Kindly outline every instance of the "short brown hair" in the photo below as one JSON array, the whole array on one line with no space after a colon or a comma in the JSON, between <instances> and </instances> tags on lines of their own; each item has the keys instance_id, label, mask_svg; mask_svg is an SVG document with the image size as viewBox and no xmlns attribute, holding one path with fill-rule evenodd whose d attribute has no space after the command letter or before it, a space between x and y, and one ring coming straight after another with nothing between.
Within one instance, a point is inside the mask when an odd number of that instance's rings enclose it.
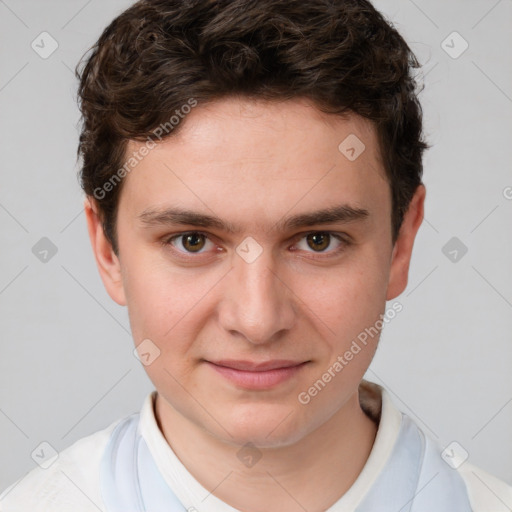
<instances>
[{"instance_id":1,"label":"short brown hair","mask_svg":"<svg viewBox=\"0 0 512 512\"><path fill-rule=\"evenodd\" d=\"M322 111L336 113L351 111L373 121L377 131L381 155L391 190L392 210L391 226L394 243L411 199L422 178L422 152L427 147L422 138L422 116L413 69L420 67L415 56L397 30L366 0L141 0L117 17L104 31L81 68L77 66L82 124L78 153L82 157L81 184L87 196L95 196L101 215L104 232L117 254L116 215L124 173L118 174L126 160L126 147L129 140L145 140L153 135L158 127L169 123L170 116L193 98L197 105L232 95L281 100L302 97L311 99ZM108 193L97 194L109 180ZM178 125L165 136L172 136Z\"/></svg>"}]
</instances>

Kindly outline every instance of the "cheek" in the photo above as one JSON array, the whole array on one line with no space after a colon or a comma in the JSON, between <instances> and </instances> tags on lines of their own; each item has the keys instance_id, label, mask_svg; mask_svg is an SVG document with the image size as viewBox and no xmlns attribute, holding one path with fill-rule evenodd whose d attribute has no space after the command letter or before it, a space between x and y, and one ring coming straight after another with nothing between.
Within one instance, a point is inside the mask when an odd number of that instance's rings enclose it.
<instances>
[{"instance_id":1,"label":"cheek","mask_svg":"<svg viewBox=\"0 0 512 512\"><path fill-rule=\"evenodd\" d=\"M343 346L367 327L372 326L384 310L388 276L388 270L383 257L369 246L355 253L338 267L307 274L296 274L293 290L296 294L305 304L304 310L307 315L315 320L319 332L325 333L326 339L333 340L335 344Z\"/></svg>"},{"instance_id":2,"label":"cheek","mask_svg":"<svg viewBox=\"0 0 512 512\"><path fill-rule=\"evenodd\" d=\"M125 270L123 280L127 301L131 327L136 343L143 339L148 338L153 339L162 351L169 350L172 343L174 352L184 352L188 346L188 341L193 333L186 333L192 329L196 331L200 329L200 315L209 291L214 287L216 281L215 276L208 274L199 275L195 272L193 276L190 272L172 270L169 264L149 258L144 258L142 254L133 253L125 263Z\"/></svg>"}]
</instances>

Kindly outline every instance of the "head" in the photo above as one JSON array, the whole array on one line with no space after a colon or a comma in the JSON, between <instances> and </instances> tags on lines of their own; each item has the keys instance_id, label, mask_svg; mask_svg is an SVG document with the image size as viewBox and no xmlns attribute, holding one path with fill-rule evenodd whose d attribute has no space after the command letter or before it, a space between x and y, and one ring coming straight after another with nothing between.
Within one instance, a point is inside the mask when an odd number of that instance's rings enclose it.
<instances>
[{"instance_id":1,"label":"head","mask_svg":"<svg viewBox=\"0 0 512 512\"><path fill-rule=\"evenodd\" d=\"M83 127L80 139L81 173L90 236L102 279L112 299L128 308L135 344L145 343L157 357L145 368L168 407L218 438L238 443L250 440L262 446L294 442L329 420L353 395L375 352L379 335L370 336L357 350L350 348L361 333L381 322L387 301L397 297L405 288L414 239L423 215L421 113L412 72L417 62L404 40L366 0L285 0L179 1L149 0L136 3L107 26L79 73ZM257 384L224 367L232 364L291 364L291 371L268 373ZM312 401L298 398L327 372L332 376ZM290 419L272 433L273 421L286 415ZM216 404L213 410L205 412L205 404ZM349 362L343 356L352 349Z\"/></svg>"}]
</instances>

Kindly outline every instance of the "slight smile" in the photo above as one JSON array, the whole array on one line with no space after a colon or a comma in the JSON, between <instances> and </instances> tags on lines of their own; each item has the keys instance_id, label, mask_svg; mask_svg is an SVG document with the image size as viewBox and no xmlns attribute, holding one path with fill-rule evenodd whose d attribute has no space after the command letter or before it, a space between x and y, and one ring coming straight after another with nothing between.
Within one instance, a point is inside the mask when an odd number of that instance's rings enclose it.
<instances>
[{"instance_id":1,"label":"slight smile","mask_svg":"<svg viewBox=\"0 0 512 512\"><path fill-rule=\"evenodd\" d=\"M242 388L256 390L263 390L271 388L286 381L299 372L309 361L273 360L262 362L258 362L239 360L220 360L218 361L204 361L210 366L224 377Z\"/></svg>"}]
</instances>

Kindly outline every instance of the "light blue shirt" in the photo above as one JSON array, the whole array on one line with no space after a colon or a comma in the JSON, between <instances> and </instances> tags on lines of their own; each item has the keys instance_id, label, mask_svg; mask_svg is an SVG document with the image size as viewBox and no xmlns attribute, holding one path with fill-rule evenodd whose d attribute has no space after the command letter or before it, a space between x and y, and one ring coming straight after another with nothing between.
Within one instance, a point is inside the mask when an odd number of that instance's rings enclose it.
<instances>
[{"instance_id":1,"label":"light blue shirt","mask_svg":"<svg viewBox=\"0 0 512 512\"><path fill-rule=\"evenodd\" d=\"M438 448L416 425L407 415L401 413L400 429L390 456L380 474L354 512L471 512L465 484L461 476L442 460ZM183 504L161 474L139 427L139 414L127 418L119 424L113 432L102 461L101 470L101 490L108 512L180 512L196 510L202 512L203 510ZM344 497L329 508L329 512L336 512ZM226 504L226 510L235 510ZM210 509L205 505L204 512Z\"/></svg>"}]
</instances>

